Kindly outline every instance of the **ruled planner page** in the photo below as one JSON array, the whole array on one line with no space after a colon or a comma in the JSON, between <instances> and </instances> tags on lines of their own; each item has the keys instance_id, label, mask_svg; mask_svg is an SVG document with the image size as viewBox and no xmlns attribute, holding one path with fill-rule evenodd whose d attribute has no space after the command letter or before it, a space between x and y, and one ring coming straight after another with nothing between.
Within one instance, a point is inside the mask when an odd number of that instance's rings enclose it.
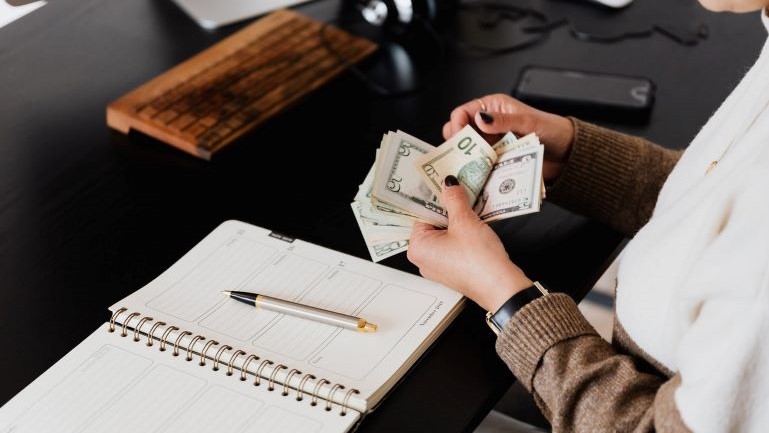
<instances>
[{"instance_id":1,"label":"ruled planner page","mask_svg":"<svg viewBox=\"0 0 769 433\"><path fill-rule=\"evenodd\" d=\"M263 385L257 387L250 381L240 381L236 375L227 376L225 370L213 371L210 366L198 366L197 359L187 362L184 356L173 357L170 350L160 352L158 343L149 348L144 341L134 342L132 336L120 337L120 332L108 333L105 324L0 409L0 433L77 432L93 433L110 432L171 432L186 433L199 431L256 432L306 432L327 433L348 431L360 415L353 410L341 417L338 409L327 412L323 406L311 406L309 400L299 401L281 396L280 392L270 391Z\"/></svg>"},{"instance_id":2,"label":"ruled planner page","mask_svg":"<svg viewBox=\"0 0 769 433\"><path fill-rule=\"evenodd\" d=\"M111 307L112 312L124 308L191 332L192 336L180 336L184 346L196 335L203 337L192 345L200 349L206 341L212 340L234 347L222 356L229 356L237 349L286 367L275 372L276 380L288 379L292 388L298 388L302 375L287 376L292 368L328 380L330 384L321 384L318 393L342 399L345 392L331 392L332 384L343 384L346 390L353 388L361 392L350 397L350 405L363 411L370 408L448 323L462 305L462 298L456 292L422 278L305 242L274 234L267 230L237 221L227 221L217 228L169 269L149 284ZM222 289L255 292L364 318L380 327L372 333L357 332L252 307L223 297ZM236 356L238 365L245 361L247 354ZM175 330L167 338L174 339L179 334ZM129 325L137 325L139 315ZM263 371L271 374L272 365Z\"/></svg>"}]
</instances>

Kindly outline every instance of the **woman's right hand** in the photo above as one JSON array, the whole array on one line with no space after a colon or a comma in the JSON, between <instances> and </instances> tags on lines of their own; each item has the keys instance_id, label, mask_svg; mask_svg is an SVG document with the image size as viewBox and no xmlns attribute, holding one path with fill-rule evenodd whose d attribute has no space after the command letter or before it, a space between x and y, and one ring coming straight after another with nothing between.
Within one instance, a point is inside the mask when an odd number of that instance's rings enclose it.
<instances>
[{"instance_id":1,"label":"woman's right hand","mask_svg":"<svg viewBox=\"0 0 769 433\"><path fill-rule=\"evenodd\" d=\"M470 101L454 109L451 114L450 119L443 127L443 135L445 139L450 138L468 124L473 124L489 143L493 144L499 140L505 132L511 131L519 137L526 135L532 132L536 133L545 148L545 156L543 168L543 175L546 182L554 181L560 174L569 154L575 135L574 127L571 121L565 117L535 109L505 94L492 94Z\"/></svg>"}]
</instances>

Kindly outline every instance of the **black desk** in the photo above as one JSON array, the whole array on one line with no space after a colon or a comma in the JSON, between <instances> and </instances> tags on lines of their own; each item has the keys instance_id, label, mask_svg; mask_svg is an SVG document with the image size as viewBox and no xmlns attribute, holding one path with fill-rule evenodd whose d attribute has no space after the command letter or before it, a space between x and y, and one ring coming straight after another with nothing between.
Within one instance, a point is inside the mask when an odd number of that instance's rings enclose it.
<instances>
[{"instance_id":1,"label":"black desk","mask_svg":"<svg viewBox=\"0 0 769 433\"><path fill-rule=\"evenodd\" d=\"M104 112L106 103L239 28L235 26L216 32L202 31L167 0L58 0L0 31L0 286L0 333L5 350L0 362L0 403L8 400L108 318L107 306L149 282L224 219L236 218L365 258L367 253L348 205L371 163L383 131L400 128L434 143L440 143L440 127L455 104L483 94L510 90L522 66L533 63L649 76L659 85L659 96L650 124L629 129L671 147L684 147L755 57L765 34L756 16L718 16L699 11L684 19L704 19L711 27L711 39L695 47L679 46L660 36L608 46L579 42L561 28L545 43L525 51L501 57L483 57L448 48L446 65L430 86L414 96L396 99L370 97L349 74L335 81L207 163L141 136L124 137L105 128ZM493 340L477 308L467 309L412 372L362 425L360 431L457 431L473 429L509 386L513 378L493 352ZM616 233L549 204L541 214L498 224L512 255L531 275L581 299L622 240ZM335 15L338 1L319 1L298 9L325 20ZM305 184L299 191L282 187L282 179L299 177ZM415 272L402 255L384 264ZM356 164L334 164L337 151ZM655 0L664 9L669 0Z\"/></svg>"}]
</instances>

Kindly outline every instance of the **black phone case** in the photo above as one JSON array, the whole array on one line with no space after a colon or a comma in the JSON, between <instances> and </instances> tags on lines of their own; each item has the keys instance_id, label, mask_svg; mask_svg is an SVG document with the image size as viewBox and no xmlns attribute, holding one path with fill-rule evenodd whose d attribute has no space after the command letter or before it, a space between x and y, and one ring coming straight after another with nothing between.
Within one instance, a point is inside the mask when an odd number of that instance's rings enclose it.
<instances>
[{"instance_id":1,"label":"black phone case","mask_svg":"<svg viewBox=\"0 0 769 433\"><path fill-rule=\"evenodd\" d=\"M563 115L570 115L586 119L607 120L624 123L643 123L649 120L652 109L656 88L654 82L647 78L643 77L539 66L528 66L523 69L513 90L512 95L523 102L543 110ZM573 86L579 85L585 87L577 89L569 89L559 95L528 91L524 83L531 74L536 74L542 71L553 73L570 74L571 78L568 85ZM619 95L624 101L608 101L599 93L586 92L585 89L590 89L592 80L602 80L608 77L618 83L624 81L628 84L624 90L628 93L626 97ZM612 98L616 99L618 95L614 94ZM581 79L574 79L578 74Z\"/></svg>"}]
</instances>

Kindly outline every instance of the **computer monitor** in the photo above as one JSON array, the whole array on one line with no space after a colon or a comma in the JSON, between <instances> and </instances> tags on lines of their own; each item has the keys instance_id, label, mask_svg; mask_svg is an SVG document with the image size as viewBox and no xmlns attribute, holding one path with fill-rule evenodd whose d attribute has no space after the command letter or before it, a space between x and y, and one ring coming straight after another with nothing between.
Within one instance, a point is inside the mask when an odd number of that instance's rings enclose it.
<instances>
[{"instance_id":1,"label":"computer monitor","mask_svg":"<svg viewBox=\"0 0 769 433\"><path fill-rule=\"evenodd\" d=\"M212 29L265 13L277 9L291 6L309 1L309 0L196 0L172 0L177 4L203 28Z\"/></svg>"}]
</instances>

